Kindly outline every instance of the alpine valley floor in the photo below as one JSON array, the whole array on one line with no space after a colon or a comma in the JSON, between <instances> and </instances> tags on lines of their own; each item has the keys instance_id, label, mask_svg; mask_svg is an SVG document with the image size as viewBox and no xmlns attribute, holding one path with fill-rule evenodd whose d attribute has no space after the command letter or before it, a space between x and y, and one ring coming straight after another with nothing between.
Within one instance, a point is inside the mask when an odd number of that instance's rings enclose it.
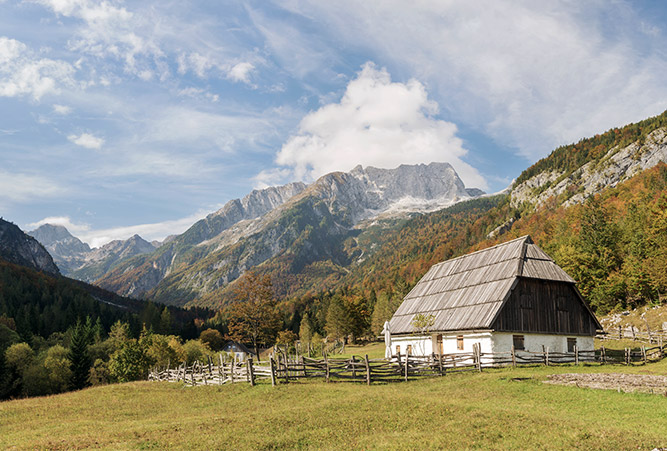
<instances>
[{"instance_id":1,"label":"alpine valley floor","mask_svg":"<svg viewBox=\"0 0 667 451\"><path fill-rule=\"evenodd\" d=\"M629 393L545 384L548 375L562 373L667 374L667 360L641 366L597 365L509 368L397 383L365 385L316 381L295 382L272 388L270 384L186 387L175 383L138 382L97 387L55 396L0 402L0 449L227 449L384 449L650 449L667 447L667 397L661 394Z\"/></svg>"}]
</instances>

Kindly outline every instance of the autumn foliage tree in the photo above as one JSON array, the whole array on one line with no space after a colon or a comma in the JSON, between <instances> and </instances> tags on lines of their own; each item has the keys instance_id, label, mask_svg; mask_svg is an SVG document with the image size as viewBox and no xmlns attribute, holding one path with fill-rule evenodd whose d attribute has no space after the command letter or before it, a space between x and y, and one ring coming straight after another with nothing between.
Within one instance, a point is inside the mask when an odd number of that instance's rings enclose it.
<instances>
[{"instance_id":1,"label":"autumn foliage tree","mask_svg":"<svg viewBox=\"0 0 667 451\"><path fill-rule=\"evenodd\" d=\"M238 283L234 291L235 302L229 308L228 324L230 337L237 341L251 343L257 356L259 356L259 345L273 340L281 325L281 319L276 307L277 303L275 299L270 277L266 275L262 276L249 271Z\"/></svg>"}]
</instances>

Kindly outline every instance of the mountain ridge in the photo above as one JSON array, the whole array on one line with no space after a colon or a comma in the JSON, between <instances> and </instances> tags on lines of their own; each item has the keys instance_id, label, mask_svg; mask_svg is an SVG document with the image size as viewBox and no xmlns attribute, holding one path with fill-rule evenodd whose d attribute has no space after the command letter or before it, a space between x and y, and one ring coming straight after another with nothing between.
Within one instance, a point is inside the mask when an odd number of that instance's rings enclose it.
<instances>
[{"instance_id":1,"label":"mountain ridge","mask_svg":"<svg viewBox=\"0 0 667 451\"><path fill-rule=\"evenodd\" d=\"M320 257L342 267L348 264L351 256L342 250L346 239L357 233L353 231L358 224L400 205L397 216L404 218L411 214L437 209L471 197L453 168L447 163L432 163L428 165L402 165L394 169L365 168L358 166L349 172L336 172L324 175L310 185L291 185L297 192L260 216L238 220L229 227L210 227L208 223L215 221L215 226L224 222L216 220L217 212L200 221L183 234L147 257L138 258L119 266L96 282L107 289L130 295L147 295L163 302L188 302L200 295L216 291L233 281L249 268L259 265L281 254L292 255L298 263L295 269L306 262ZM230 202L219 211L234 211L236 207ZM302 250L290 249L294 246L305 246ZM213 233L223 228L217 235Z\"/></svg>"}]
</instances>

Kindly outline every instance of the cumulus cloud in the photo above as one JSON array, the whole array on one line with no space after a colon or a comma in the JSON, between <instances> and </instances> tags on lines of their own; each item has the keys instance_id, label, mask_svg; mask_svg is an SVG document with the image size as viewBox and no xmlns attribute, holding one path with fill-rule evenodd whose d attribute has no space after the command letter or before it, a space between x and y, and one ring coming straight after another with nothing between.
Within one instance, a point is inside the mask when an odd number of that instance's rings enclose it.
<instances>
[{"instance_id":1,"label":"cumulus cloud","mask_svg":"<svg viewBox=\"0 0 667 451\"><path fill-rule=\"evenodd\" d=\"M113 240L125 240L137 234L148 241L157 240L162 240L168 236L174 234L181 234L197 221L205 217L208 213L204 210L200 210L193 214L183 218L154 223L132 225L103 229L93 229L88 223L80 223L74 222L69 216L48 217L36 222L25 225L26 229L32 230L44 224L60 225L66 227L70 233L85 242L94 248L102 246Z\"/></svg>"},{"instance_id":2,"label":"cumulus cloud","mask_svg":"<svg viewBox=\"0 0 667 451\"><path fill-rule=\"evenodd\" d=\"M254 64L247 62L242 62L235 65L229 70L228 74L228 78L234 81L239 82L250 83L250 75L255 68Z\"/></svg>"},{"instance_id":3,"label":"cumulus cloud","mask_svg":"<svg viewBox=\"0 0 667 451\"><path fill-rule=\"evenodd\" d=\"M404 164L439 162L448 162L455 168L467 186L487 188L485 180L475 169L461 159L467 152L460 138L456 136L457 128L454 124L435 118L438 111L437 103L429 99L424 85L413 79L405 83L392 82L389 73L384 69L379 69L371 63L366 63L357 77L349 83L340 102L326 105L304 117L300 123L298 133L288 139L277 154L276 161L279 165L291 167L295 176L301 179L312 179L329 172L340 170L349 170L358 165L392 168ZM276 173L265 173L257 176L258 181Z\"/></svg>"},{"instance_id":4,"label":"cumulus cloud","mask_svg":"<svg viewBox=\"0 0 667 451\"><path fill-rule=\"evenodd\" d=\"M656 35L666 31L644 25L646 18L638 17L631 3L621 2L521 2L497 0L483 0L476 2L391 1L375 2L327 2L305 0L288 4L290 9L302 17L316 18L320 30L327 30L332 38L342 39L349 48L374 51L376 60L399 67L428 84L432 95L444 102L456 121L481 130L507 146L516 147L521 154L533 160L547 153L556 146L659 113L667 108L667 86L664 82L667 64L663 39L656 39ZM293 39L284 53L297 54L311 44Z\"/></svg>"},{"instance_id":5,"label":"cumulus cloud","mask_svg":"<svg viewBox=\"0 0 667 451\"><path fill-rule=\"evenodd\" d=\"M69 135L68 140L82 147L90 149L101 149L101 148L105 141L101 138L99 138L89 133L82 133L79 135Z\"/></svg>"},{"instance_id":6,"label":"cumulus cloud","mask_svg":"<svg viewBox=\"0 0 667 451\"><path fill-rule=\"evenodd\" d=\"M59 92L60 86L73 84L74 68L66 62L39 57L22 42L5 37L0 37L0 97L16 97L27 95L37 100L47 94Z\"/></svg>"}]
</instances>

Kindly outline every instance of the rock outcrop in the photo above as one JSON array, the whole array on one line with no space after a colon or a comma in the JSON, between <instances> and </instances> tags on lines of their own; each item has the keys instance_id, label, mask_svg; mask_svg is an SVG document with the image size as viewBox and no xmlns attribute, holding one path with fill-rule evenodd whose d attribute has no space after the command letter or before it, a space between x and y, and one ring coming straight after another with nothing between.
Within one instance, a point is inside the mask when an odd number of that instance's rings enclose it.
<instances>
[{"instance_id":1,"label":"rock outcrop","mask_svg":"<svg viewBox=\"0 0 667 451\"><path fill-rule=\"evenodd\" d=\"M17 226L0 218L0 258L15 264L25 266L54 275L59 275L59 270L48 251L34 238L26 234Z\"/></svg>"}]
</instances>

